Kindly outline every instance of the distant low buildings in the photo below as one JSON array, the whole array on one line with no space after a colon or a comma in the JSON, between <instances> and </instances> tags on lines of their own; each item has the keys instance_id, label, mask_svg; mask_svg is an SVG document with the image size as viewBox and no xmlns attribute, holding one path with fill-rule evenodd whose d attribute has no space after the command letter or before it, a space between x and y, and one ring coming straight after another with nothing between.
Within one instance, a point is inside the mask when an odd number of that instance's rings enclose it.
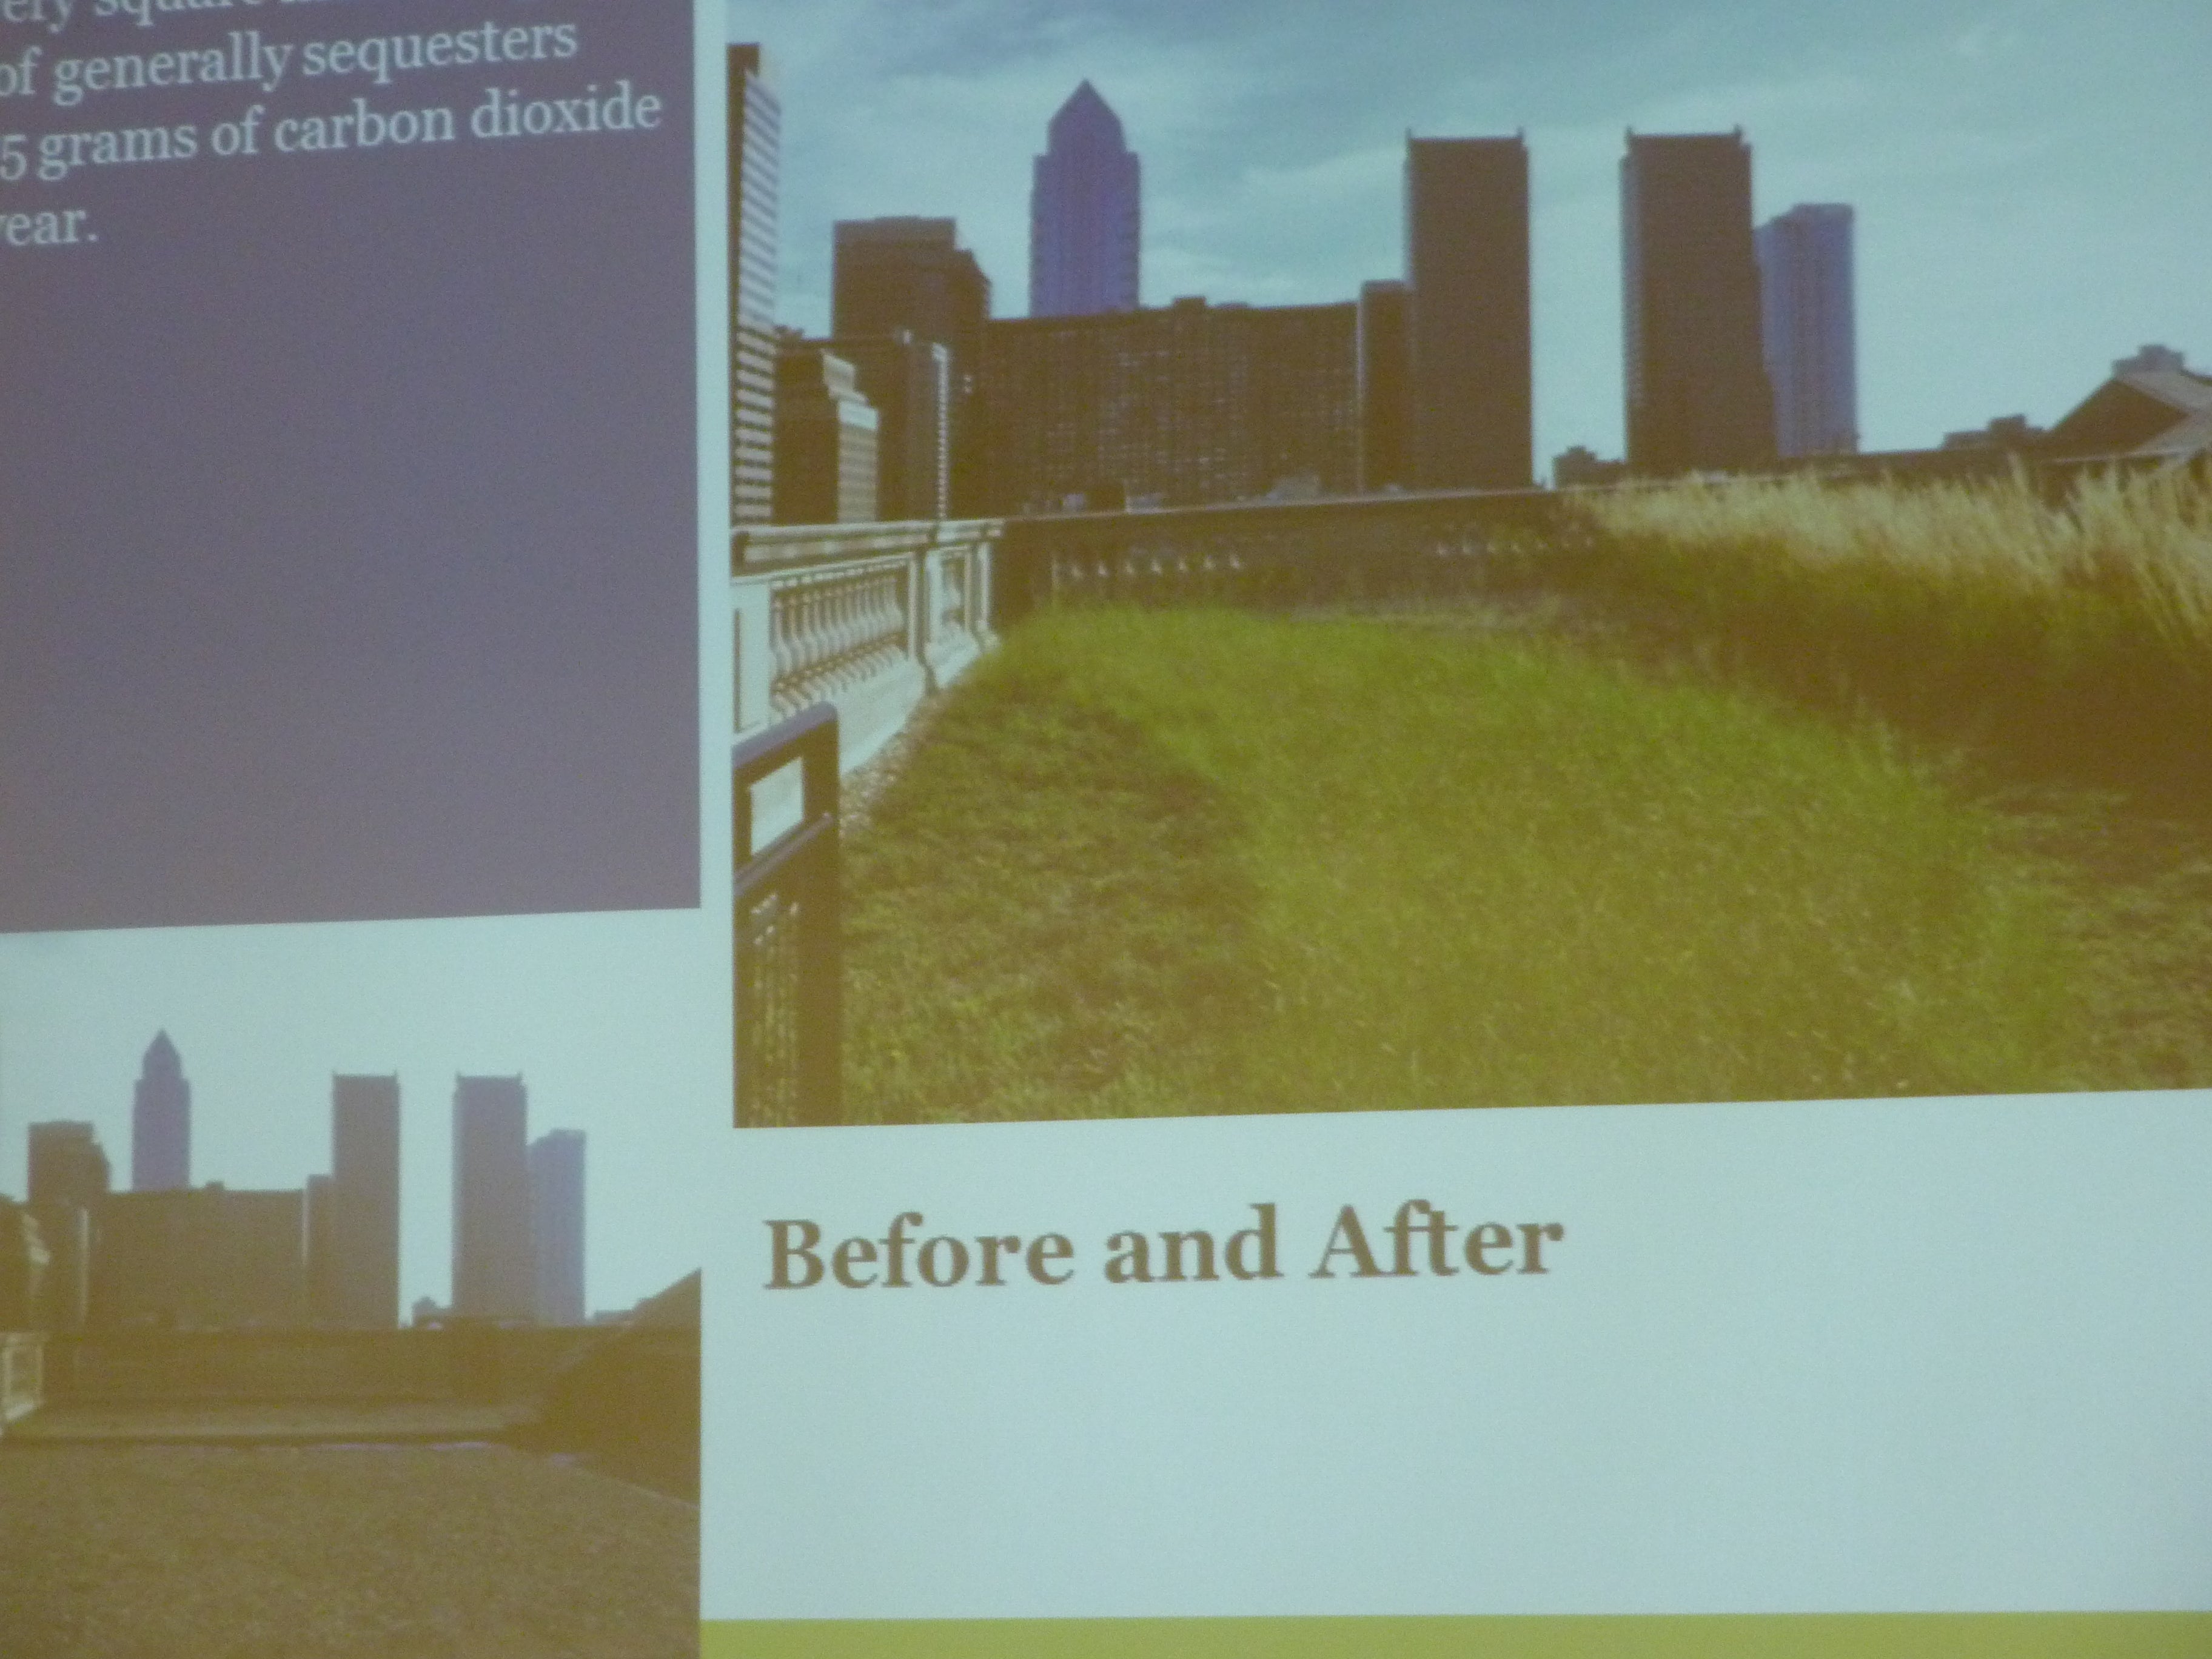
<instances>
[{"instance_id":1,"label":"distant low buildings","mask_svg":"<svg viewBox=\"0 0 2212 1659\"><path fill-rule=\"evenodd\" d=\"M1942 446L1944 450L1997 450L2026 453L2037 448L2046 435L2043 428L2034 427L2023 413L1996 416L1982 428L1954 431L1944 434Z\"/></svg>"},{"instance_id":2,"label":"distant low buildings","mask_svg":"<svg viewBox=\"0 0 2212 1659\"><path fill-rule=\"evenodd\" d=\"M2114 362L2111 378L2056 423L2038 446L2043 453L2058 459L2130 456L2179 461L2212 453L2212 377L2188 369L2181 353L2163 346L2146 345L2132 356Z\"/></svg>"},{"instance_id":3,"label":"distant low buildings","mask_svg":"<svg viewBox=\"0 0 2212 1659\"><path fill-rule=\"evenodd\" d=\"M1553 487L1559 489L1611 484L1623 481L1629 475L1626 461L1601 459L1586 447L1576 446L1553 458L1552 468Z\"/></svg>"}]
</instances>

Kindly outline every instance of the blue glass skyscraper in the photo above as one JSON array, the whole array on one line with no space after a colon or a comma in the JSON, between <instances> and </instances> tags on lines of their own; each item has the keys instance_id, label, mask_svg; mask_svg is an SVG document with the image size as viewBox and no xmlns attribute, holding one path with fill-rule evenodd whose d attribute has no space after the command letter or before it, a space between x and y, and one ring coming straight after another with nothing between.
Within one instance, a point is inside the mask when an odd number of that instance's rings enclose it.
<instances>
[{"instance_id":1,"label":"blue glass skyscraper","mask_svg":"<svg viewBox=\"0 0 2212 1659\"><path fill-rule=\"evenodd\" d=\"M165 1030L159 1033L146 1051L134 1094L131 1188L139 1192L182 1189L190 1186L190 1144L191 1087L183 1073L179 1052Z\"/></svg>"},{"instance_id":2,"label":"blue glass skyscraper","mask_svg":"<svg viewBox=\"0 0 2212 1659\"><path fill-rule=\"evenodd\" d=\"M1764 354L1774 397L1778 453L1784 457L1856 452L1858 447L1853 281L1852 210L1846 204L1803 203L1759 227L1755 240L1761 280Z\"/></svg>"},{"instance_id":3,"label":"blue glass skyscraper","mask_svg":"<svg viewBox=\"0 0 2212 1659\"><path fill-rule=\"evenodd\" d=\"M1139 303L1140 173L1139 158L1127 148L1121 122L1086 79L1051 118L1046 152L1035 159L1031 212L1030 313L1033 318L1134 311Z\"/></svg>"}]
</instances>

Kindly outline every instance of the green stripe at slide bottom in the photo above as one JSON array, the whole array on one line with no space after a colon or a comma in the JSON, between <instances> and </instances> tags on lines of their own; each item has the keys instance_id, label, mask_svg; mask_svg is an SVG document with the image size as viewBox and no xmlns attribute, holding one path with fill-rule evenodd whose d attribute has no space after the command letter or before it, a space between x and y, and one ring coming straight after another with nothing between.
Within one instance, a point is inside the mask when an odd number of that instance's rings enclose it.
<instances>
[{"instance_id":1,"label":"green stripe at slide bottom","mask_svg":"<svg viewBox=\"0 0 2212 1659\"><path fill-rule=\"evenodd\" d=\"M2203 1659L2212 1655L2212 1613L1909 1614L933 1620L713 1621L702 1626L702 1659Z\"/></svg>"}]
</instances>

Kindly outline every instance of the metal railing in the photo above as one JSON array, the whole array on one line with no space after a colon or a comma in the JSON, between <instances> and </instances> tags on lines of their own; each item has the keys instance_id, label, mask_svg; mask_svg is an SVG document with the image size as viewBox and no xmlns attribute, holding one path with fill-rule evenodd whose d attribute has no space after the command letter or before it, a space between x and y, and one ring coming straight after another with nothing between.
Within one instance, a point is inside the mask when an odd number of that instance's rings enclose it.
<instances>
[{"instance_id":1,"label":"metal railing","mask_svg":"<svg viewBox=\"0 0 2212 1659\"><path fill-rule=\"evenodd\" d=\"M842 1117L842 949L840 913L838 716L835 707L823 703L737 743L732 750L735 872L735 1118L740 1126L835 1123ZM752 785L795 762L801 769L801 820L764 848L753 850Z\"/></svg>"}]
</instances>

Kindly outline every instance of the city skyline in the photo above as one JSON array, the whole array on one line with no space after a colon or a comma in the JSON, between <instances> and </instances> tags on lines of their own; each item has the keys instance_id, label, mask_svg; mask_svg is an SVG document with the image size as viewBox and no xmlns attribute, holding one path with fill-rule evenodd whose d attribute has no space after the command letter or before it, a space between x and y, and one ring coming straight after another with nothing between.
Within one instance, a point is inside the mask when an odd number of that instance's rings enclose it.
<instances>
[{"instance_id":1,"label":"city skyline","mask_svg":"<svg viewBox=\"0 0 2212 1659\"><path fill-rule=\"evenodd\" d=\"M2190 181L2212 162L2212 117L2186 92L2184 40L2212 46L2212 18L2172 3L2130 5L2126 27L2038 4L1887 6L1844 21L1772 8L1626 7L1584 0L1534 16L1502 7L1403 6L1350 33L1316 6L1068 5L1045 17L1010 0L983 0L951 24L865 0L733 4L732 38L764 40L785 70L783 321L822 332L831 220L903 213L951 216L1002 294L1026 264L1028 160L1037 129L1081 78L1114 88L1115 107L1146 142L1146 296L1156 305L1188 293L1260 305L1337 302L1400 270L1398 177L1406 137L1525 131L1531 160L1537 460L1580 443L1613 457L1625 451L1618 168L1625 135L1744 131L1759 157L1753 211L1761 222L1803 201L1849 202L1856 209L1861 447L1920 447L2009 411L2046 425L2073 405L2112 359L2151 339L2212 356L2212 300L2190 274L2212 260L2212 224Z\"/></svg>"},{"instance_id":2,"label":"city skyline","mask_svg":"<svg viewBox=\"0 0 2212 1659\"><path fill-rule=\"evenodd\" d=\"M37 1119L24 1124L21 1199L0 1183L0 1197L46 1208L51 1226L57 1205L91 1212L96 1242L98 1206L111 1199L206 1194L261 1202L287 1197L298 1206L303 1321L373 1328L406 1323L399 1293L402 1094L398 1074L331 1074L327 1101L328 1168L303 1174L299 1182L243 1185L218 1176L152 1185L112 1183L112 1161L125 1154L143 1166L149 1138L160 1152L173 1142L173 1124L149 1121L142 1107L149 1073L166 1082L185 1082L179 1050L163 1029L148 1047L129 1131L131 1146L111 1152L95 1120ZM585 1132L565 1127L528 1136L526 1078L454 1075L453 1090L453 1246L449 1296L419 1298L451 1312L579 1324L594 1311L586 1294ZM488 1127L496 1171L484 1182ZM166 1271L190 1273L191 1262L173 1262ZM133 1225L117 1207L127 1243ZM66 1252L70 1241L57 1237L49 1247Z\"/></svg>"},{"instance_id":3,"label":"city skyline","mask_svg":"<svg viewBox=\"0 0 2212 1659\"><path fill-rule=\"evenodd\" d=\"M702 1036L726 1018L727 980L702 968L698 939L715 932L703 913L673 912L274 928L161 930L0 939L0 1194L26 1191L27 1125L52 1120L93 1122L121 1187L126 1186L133 1086L151 1031L168 1030L193 1085L193 1178L252 1191L290 1188L331 1166L332 1076L398 1074L406 1110L400 1141L400 1307L450 1299L452 1143L445 1113L456 1075L526 1073L539 1121L584 1130L592 1147L589 1293L594 1310L626 1308L698 1267L714 1196L702 1146L721 1121L729 1088L727 1050Z\"/></svg>"}]
</instances>

